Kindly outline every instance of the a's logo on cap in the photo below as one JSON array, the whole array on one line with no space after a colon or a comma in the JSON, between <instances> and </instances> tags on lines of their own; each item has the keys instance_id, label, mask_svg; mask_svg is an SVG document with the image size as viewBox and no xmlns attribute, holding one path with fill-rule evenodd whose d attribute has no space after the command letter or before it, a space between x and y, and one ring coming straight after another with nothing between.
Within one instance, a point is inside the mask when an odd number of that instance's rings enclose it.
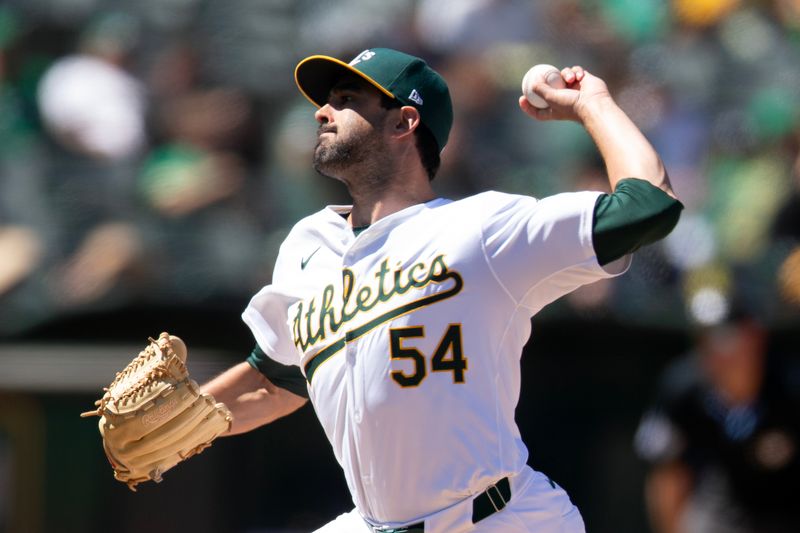
<instances>
[{"instance_id":1,"label":"a's logo on cap","mask_svg":"<svg viewBox=\"0 0 800 533\"><path fill-rule=\"evenodd\" d=\"M410 100L421 106L422 104L423 106L423 100L419 93L414 88L408 97L409 101Z\"/></svg>"},{"instance_id":2,"label":"a's logo on cap","mask_svg":"<svg viewBox=\"0 0 800 533\"><path fill-rule=\"evenodd\" d=\"M348 65L353 66L363 61L367 61L376 55L376 53L368 49L362 52L353 59Z\"/></svg>"}]
</instances>

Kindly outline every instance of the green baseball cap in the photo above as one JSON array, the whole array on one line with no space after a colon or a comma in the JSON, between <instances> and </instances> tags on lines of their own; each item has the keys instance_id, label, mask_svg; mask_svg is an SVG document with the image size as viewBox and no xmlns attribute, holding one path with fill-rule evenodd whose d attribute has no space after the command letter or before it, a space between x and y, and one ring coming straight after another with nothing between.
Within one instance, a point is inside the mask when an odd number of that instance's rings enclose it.
<instances>
[{"instance_id":1,"label":"green baseball cap","mask_svg":"<svg viewBox=\"0 0 800 533\"><path fill-rule=\"evenodd\" d=\"M302 94L318 107L324 106L328 99L330 90L344 73L353 73L359 76L388 96L399 101L403 105L414 106L420 113L421 122L431 131L441 151L447 143L453 119L452 105L448 88L444 79L421 59L395 50L384 48L372 48L361 52L349 64L332 57L321 55L314 55L306 58L299 62L295 70L295 81Z\"/></svg>"}]
</instances>

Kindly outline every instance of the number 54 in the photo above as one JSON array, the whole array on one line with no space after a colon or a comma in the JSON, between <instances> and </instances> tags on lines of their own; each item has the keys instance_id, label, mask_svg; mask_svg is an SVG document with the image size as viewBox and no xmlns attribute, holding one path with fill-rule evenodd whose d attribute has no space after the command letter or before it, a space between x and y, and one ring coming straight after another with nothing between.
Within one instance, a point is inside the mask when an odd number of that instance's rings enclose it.
<instances>
[{"instance_id":1,"label":"number 54","mask_svg":"<svg viewBox=\"0 0 800 533\"><path fill-rule=\"evenodd\" d=\"M413 338L420 338L425 336L424 330L422 326L409 327L390 329L390 356L392 360L399 359L410 359L414 364L414 370L411 374L396 369L390 373L392 379L402 387L414 387L420 384L427 375L426 358L418 349L410 346L404 346L404 339ZM465 383L464 373L467 369L467 360L464 356L462 346L461 324L450 324L440 341L431 359L431 371L436 372L452 371L454 383Z\"/></svg>"}]
</instances>

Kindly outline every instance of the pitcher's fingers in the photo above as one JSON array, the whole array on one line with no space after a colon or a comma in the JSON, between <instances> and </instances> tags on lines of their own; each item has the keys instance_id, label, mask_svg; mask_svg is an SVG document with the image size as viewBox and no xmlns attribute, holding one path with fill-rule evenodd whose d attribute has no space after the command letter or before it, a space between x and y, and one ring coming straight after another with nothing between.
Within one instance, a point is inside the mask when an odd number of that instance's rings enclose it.
<instances>
[{"instance_id":1,"label":"pitcher's fingers","mask_svg":"<svg viewBox=\"0 0 800 533\"><path fill-rule=\"evenodd\" d=\"M562 69L561 74L567 85L571 85L575 83L580 82L584 77L585 73L584 69L580 66L574 66L570 68L570 67Z\"/></svg>"}]
</instances>

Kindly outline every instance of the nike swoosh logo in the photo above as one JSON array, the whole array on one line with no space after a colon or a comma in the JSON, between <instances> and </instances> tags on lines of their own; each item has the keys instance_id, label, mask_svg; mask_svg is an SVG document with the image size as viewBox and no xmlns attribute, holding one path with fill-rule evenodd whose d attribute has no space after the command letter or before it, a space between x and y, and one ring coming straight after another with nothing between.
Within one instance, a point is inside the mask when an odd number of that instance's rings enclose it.
<instances>
[{"instance_id":1,"label":"nike swoosh logo","mask_svg":"<svg viewBox=\"0 0 800 533\"><path fill-rule=\"evenodd\" d=\"M301 270L304 270L311 259L321 248L321 246L320 246L309 256L305 259L301 258Z\"/></svg>"}]
</instances>

